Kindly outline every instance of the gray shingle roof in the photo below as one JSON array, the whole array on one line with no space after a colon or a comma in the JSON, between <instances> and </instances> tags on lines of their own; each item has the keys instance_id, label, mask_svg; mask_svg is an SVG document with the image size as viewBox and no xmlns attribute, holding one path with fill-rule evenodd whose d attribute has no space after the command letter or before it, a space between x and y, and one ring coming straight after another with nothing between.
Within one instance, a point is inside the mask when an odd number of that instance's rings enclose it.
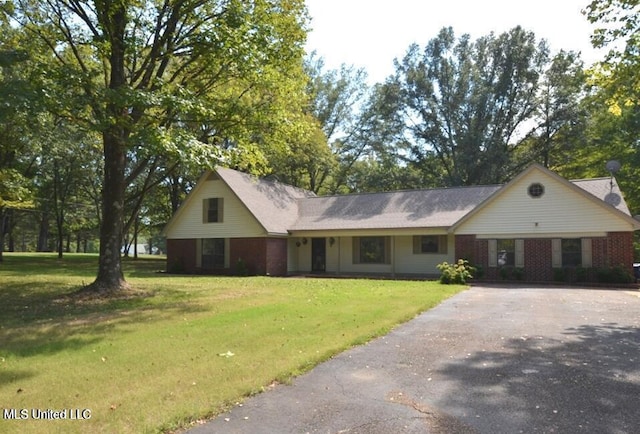
<instances>
[{"instance_id":1,"label":"gray shingle roof","mask_svg":"<svg viewBox=\"0 0 640 434\"><path fill-rule=\"evenodd\" d=\"M259 178L227 168L218 168L216 171L220 177L233 191L269 234L278 235L286 235L298 216L298 199L315 196L312 192L275 181Z\"/></svg>"},{"instance_id":2,"label":"gray shingle roof","mask_svg":"<svg viewBox=\"0 0 640 434\"><path fill-rule=\"evenodd\" d=\"M577 180L570 181L575 185L579 187L622 212L630 216L630 212L619 188L616 180L608 177L606 178L600 178Z\"/></svg>"},{"instance_id":3,"label":"gray shingle roof","mask_svg":"<svg viewBox=\"0 0 640 434\"><path fill-rule=\"evenodd\" d=\"M499 185L489 186L432 189L364 194L356 194L302 199L299 203L299 217L290 230L301 230L387 229L413 227L449 227L499 189Z\"/></svg>"},{"instance_id":4,"label":"gray shingle roof","mask_svg":"<svg viewBox=\"0 0 640 434\"><path fill-rule=\"evenodd\" d=\"M230 169L218 168L217 173L229 186L269 234L286 234L291 231L418 228L449 228L505 186L497 185L430 189L318 197L311 192L274 181L258 178ZM576 186L629 216L629 210L614 179L612 188L610 177L569 181Z\"/></svg>"}]
</instances>

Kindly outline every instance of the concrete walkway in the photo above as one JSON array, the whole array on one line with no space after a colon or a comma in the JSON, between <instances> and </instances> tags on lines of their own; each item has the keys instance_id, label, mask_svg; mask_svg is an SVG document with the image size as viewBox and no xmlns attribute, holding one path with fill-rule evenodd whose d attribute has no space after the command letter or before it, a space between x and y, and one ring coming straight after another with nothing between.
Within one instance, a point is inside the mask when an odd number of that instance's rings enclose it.
<instances>
[{"instance_id":1,"label":"concrete walkway","mask_svg":"<svg viewBox=\"0 0 640 434\"><path fill-rule=\"evenodd\" d=\"M640 293L616 290L516 287L497 287L475 287L458 295L371 343L345 352L298 378L289 386L277 386L207 423L190 430L191 434L216 433L596 433L637 433L640 422Z\"/></svg>"}]
</instances>

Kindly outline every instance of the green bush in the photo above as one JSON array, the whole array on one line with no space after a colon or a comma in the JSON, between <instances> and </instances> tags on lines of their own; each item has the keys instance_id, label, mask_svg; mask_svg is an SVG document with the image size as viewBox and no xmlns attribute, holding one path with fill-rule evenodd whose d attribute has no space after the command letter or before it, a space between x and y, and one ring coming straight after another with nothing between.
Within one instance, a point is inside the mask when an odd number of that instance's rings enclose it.
<instances>
[{"instance_id":1,"label":"green bush","mask_svg":"<svg viewBox=\"0 0 640 434\"><path fill-rule=\"evenodd\" d=\"M475 268L471 266L467 260L459 259L456 263L450 264L447 261L437 265L437 268L441 271L440 282L444 284L465 284L467 280L473 278L472 273L475 273Z\"/></svg>"},{"instance_id":2,"label":"green bush","mask_svg":"<svg viewBox=\"0 0 640 434\"><path fill-rule=\"evenodd\" d=\"M576 281L579 282L585 282L589 281L589 269L581 266L578 266L575 271L576 277Z\"/></svg>"},{"instance_id":3,"label":"green bush","mask_svg":"<svg viewBox=\"0 0 640 434\"><path fill-rule=\"evenodd\" d=\"M553 280L558 282L563 281L565 280L566 274L564 269L562 268L553 268Z\"/></svg>"},{"instance_id":4,"label":"green bush","mask_svg":"<svg viewBox=\"0 0 640 434\"><path fill-rule=\"evenodd\" d=\"M519 281L523 280L524 276L524 269L519 267L507 266L499 268L498 273L501 280L515 280Z\"/></svg>"},{"instance_id":5,"label":"green bush","mask_svg":"<svg viewBox=\"0 0 640 434\"><path fill-rule=\"evenodd\" d=\"M596 275L598 282L605 283L620 283L625 284L632 283L634 280L633 276L622 266L616 266L618 267L604 268L599 269L596 271Z\"/></svg>"},{"instance_id":6,"label":"green bush","mask_svg":"<svg viewBox=\"0 0 640 434\"><path fill-rule=\"evenodd\" d=\"M247 265L243 259L239 257L236 266L236 275L239 276L248 276L249 272Z\"/></svg>"},{"instance_id":7,"label":"green bush","mask_svg":"<svg viewBox=\"0 0 640 434\"><path fill-rule=\"evenodd\" d=\"M521 281L525 278L524 277L525 272L523 268L519 267L515 267L513 270L513 278L516 280Z\"/></svg>"},{"instance_id":8,"label":"green bush","mask_svg":"<svg viewBox=\"0 0 640 434\"><path fill-rule=\"evenodd\" d=\"M499 275L501 280L509 280L511 277L511 268L509 267L501 267L499 270Z\"/></svg>"},{"instance_id":9,"label":"green bush","mask_svg":"<svg viewBox=\"0 0 640 434\"><path fill-rule=\"evenodd\" d=\"M167 268L167 270L169 274L186 274L187 271L186 268L183 257L177 257Z\"/></svg>"}]
</instances>

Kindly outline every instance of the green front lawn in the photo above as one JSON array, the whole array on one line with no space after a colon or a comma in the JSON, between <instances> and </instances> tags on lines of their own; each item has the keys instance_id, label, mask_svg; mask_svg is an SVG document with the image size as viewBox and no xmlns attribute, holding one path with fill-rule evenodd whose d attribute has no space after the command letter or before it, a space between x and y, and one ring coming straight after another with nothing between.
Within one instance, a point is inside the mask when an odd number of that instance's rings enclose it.
<instances>
[{"instance_id":1,"label":"green front lawn","mask_svg":"<svg viewBox=\"0 0 640 434\"><path fill-rule=\"evenodd\" d=\"M461 286L444 286L434 282L299 278L172 276L156 272L164 268L164 262L150 257L125 263L127 280L144 295L120 300L76 300L66 295L93 280L98 258L90 255L68 255L60 262L51 254L5 254L5 262L0 264L0 427L0 432L80 432L131 433L164 431L186 426L197 419L210 417L275 382L285 382L347 348L369 341L465 288ZM32 420L32 410L67 410L66 417L91 415L87 420ZM8 420L10 409L27 409L29 420Z\"/></svg>"}]
</instances>

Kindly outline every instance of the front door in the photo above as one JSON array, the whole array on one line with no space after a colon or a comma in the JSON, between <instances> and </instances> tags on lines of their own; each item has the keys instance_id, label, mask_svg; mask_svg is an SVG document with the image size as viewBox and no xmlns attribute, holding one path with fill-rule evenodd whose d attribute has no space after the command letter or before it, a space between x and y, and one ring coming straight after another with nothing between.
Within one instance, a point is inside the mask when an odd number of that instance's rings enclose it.
<instances>
[{"instance_id":1,"label":"front door","mask_svg":"<svg viewBox=\"0 0 640 434\"><path fill-rule=\"evenodd\" d=\"M324 272L326 269L326 238L312 238L311 253L312 251L312 272Z\"/></svg>"}]
</instances>

